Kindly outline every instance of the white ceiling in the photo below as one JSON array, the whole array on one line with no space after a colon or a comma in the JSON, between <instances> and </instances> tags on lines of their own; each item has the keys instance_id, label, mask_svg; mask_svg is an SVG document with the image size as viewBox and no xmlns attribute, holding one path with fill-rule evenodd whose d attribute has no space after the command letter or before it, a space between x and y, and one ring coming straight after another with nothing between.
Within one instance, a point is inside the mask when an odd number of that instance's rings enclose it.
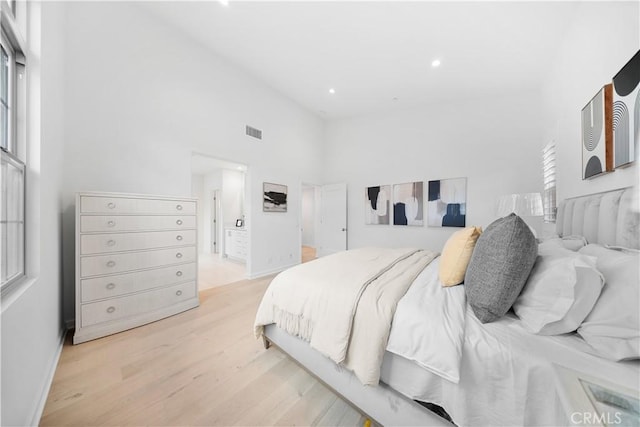
<instances>
[{"instance_id":1,"label":"white ceiling","mask_svg":"<svg viewBox=\"0 0 640 427\"><path fill-rule=\"evenodd\" d=\"M540 87L578 2L484 2L325 1L309 2L232 1L226 7L216 1L192 2L144 2L139 5L184 32L213 51L252 74L313 112L327 118L337 118L468 97L482 97ZM437 58L443 62L439 68L431 68L431 61ZM335 95L329 94L329 88L335 88Z\"/></svg>"}]
</instances>

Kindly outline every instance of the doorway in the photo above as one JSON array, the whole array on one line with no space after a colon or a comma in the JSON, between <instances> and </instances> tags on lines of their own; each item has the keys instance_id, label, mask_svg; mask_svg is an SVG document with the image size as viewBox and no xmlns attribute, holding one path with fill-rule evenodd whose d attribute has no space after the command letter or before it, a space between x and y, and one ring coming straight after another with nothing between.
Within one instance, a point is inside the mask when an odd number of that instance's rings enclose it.
<instances>
[{"instance_id":1,"label":"doorway","mask_svg":"<svg viewBox=\"0 0 640 427\"><path fill-rule=\"evenodd\" d=\"M315 185L302 183L301 192L301 262L304 263L312 260L317 257L317 242L318 220L319 198L320 187Z\"/></svg>"},{"instance_id":2,"label":"doorway","mask_svg":"<svg viewBox=\"0 0 640 427\"><path fill-rule=\"evenodd\" d=\"M247 166L242 164L220 159L202 154L194 153L191 160L192 196L198 199L198 266L199 280L198 287L200 291L247 279L246 264L250 255L247 250L249 237L245 219L245 186Z\"/></svg>"}]
</instances>

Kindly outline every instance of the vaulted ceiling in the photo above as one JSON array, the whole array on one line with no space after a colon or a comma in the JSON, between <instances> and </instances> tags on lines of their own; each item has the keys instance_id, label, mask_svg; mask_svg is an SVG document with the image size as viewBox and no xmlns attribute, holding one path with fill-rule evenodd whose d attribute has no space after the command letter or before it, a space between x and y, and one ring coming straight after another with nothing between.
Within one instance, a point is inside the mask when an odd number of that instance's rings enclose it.
<instances>
[{"instance_id":1,"label":"vaulted ceiling","mask_svg":"<svg viewBox=\"0 0 640 427\"><path fill-rule=\"evenodd\" d=\"M256 77L315 113L327 118L338 118L391 109L406 108L453 99L485 97L540 87L577 7L585 7L588 3L554 1L548 2L420 1L317 1L249 2L232 0L227 7L216 1L192 2L141 2L139 6ZM432 61L441 60L441 66L433 67Z\"/></svg>"}]
</instances>

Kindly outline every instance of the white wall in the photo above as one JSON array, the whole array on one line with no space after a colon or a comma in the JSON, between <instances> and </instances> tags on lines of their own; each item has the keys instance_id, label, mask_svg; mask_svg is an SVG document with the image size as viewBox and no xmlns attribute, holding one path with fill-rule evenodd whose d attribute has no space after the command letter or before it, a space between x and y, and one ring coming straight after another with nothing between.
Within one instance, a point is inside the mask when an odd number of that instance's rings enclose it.
<instances>
[{"instance_id":1,"label":"white wall","mask_svg":"<svg viewBox=\"0 0 640 427\"><path fill-rule=\"evenodd\" d=\"M247 222L252 242L250 249L252 262L247 265L249 273L254 276L285 267L300 258L297 191L294 184L302 180L317 181L320 174L319 158L322 147L323 121L264 84L138 8L133 2L69 2L66 30L67 91L65 99L67 139L64 204L69 213L65 218L64 241L73 242L73 221L71 213L74 192L86 190L126 192L183 196L191 194L191 154L195 152L248 165L250 169L247 182ZM261 192L263 180L288 185L292 201L288 213L273 216L262 213ZM66 319L73 317L73 280L65 280ZM264 139L260 141L244 136L244 124L250 124L263 130ZM65 248L65 271L70 279L73 268L73 250L69 243Z\"/></svg>"},{"instance_id":2,"label":"white wall","mask_svg":"<svg viewBox=\"0 0 640 427\"><path fill-rule=\"evenodd\" d=\"M198 247L199 252L207 252L207 247L203 237L205 223L204 206L204 175L196 174L192 174L191 185L191 197L198 199L197 219L197 223L199 234L198 238L199 248Z\"/></svg>"},{"instance_id":3,"label":"white wall","mask_svg":"<svg viewBox=\"0 0 640 427\"><path fill-rule=\"evenodd\" d=\"M62 29L64 25L64 11L52 3L27 2L30 12L29 30L27 35L30 51L28 55L29 113L27 125L29 142L27 186L27 283L2 301L1 328L1 425L37 425L41 414L61 347L63 335L61 291L62 287L61 266L61 216L63 207L61 202L64 143L64 52Z\"/></svg>"},{"instance_id":4,"label":"white wall","mask_svg":"<svg viewBox=\"0 0 640 427\"><path fill-rule=\"evenodd\" d=\"M545 144L551 140L556 141L557 153L557 192L558 200L568 197L598 192L638 184L638 164L590 180L582 181L581 140L581 110L605 84L611 83L613 77L621 68L640 48L640 2L606 2L582 2L577 6L573 21L569 23L565 37L560 43L556 58L549 66L550 72L545 88Z\"/></svg>"},{"instance_id":5,"label":"white wall","mask_svg":"<svg viewBox=\"0 0 640 427\"><path fill-rule=\"evenodd\" d=\"M520 192L540 192L542 188L540 141L542 137L540 105L541 101L537 93L519 93L509 97L494 97L484 100L459 100L417 109L330 122L327 127L325 176L327 180L348 183L348 246L353 248L371 245L417 247L440 250L448 237L457 228L433 228L425 226L416 227L365 225L365 188L370 186L461 177L467 177L467 225L487 226L495 217L495 202L499 195Z\"/></svg>"}]
</instances>

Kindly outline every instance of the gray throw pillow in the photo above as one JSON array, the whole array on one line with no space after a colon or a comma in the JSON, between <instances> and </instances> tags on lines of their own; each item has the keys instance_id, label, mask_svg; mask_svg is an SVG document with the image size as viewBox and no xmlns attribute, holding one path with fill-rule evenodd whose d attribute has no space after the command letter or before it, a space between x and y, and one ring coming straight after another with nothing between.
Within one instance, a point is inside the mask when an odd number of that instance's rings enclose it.
<instances>
[{"instance_id":1,"label":"gray throw pillow","mask_svg":"<svg viewBox=\"0 0 640 427\"><path fill-rule=\"evenodd\" d=\"M464 285L467 299L478 319L483 323L491 322L504 316L514 303L522 290L536 260L538 246L536 240L527 224L519 217L513 213L508 216L494 221L479 238L477 242L466 272Z\"/></svg>"}]
</instances>

